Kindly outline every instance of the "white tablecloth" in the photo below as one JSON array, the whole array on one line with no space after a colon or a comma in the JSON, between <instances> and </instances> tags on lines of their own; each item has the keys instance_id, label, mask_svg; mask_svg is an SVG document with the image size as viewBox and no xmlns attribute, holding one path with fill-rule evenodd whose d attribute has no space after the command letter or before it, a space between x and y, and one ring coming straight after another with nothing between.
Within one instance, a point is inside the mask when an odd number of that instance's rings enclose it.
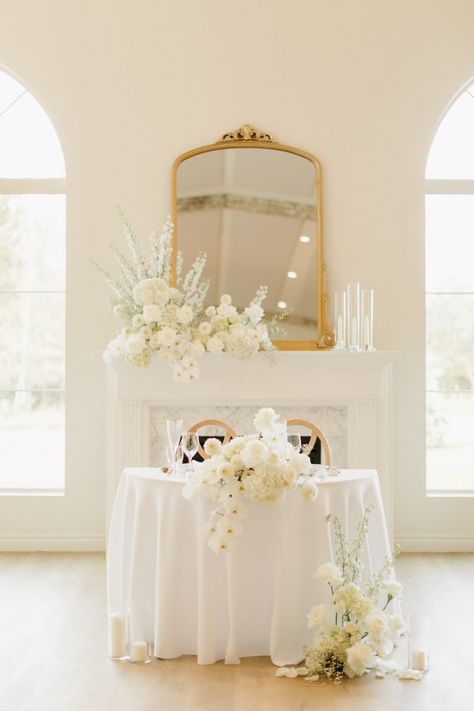
<instances>
[{"instance_id":1,"label":"white tablecloth","mask_svg":"<svg viewBox=\"0 0 474 711\"><path fill-rule=\"evenodd\" d=\"M390 550L377 475L374 470L346 470L336 477L328 477L319 484L319 496L314 502L306 501L298 490L289 491L282 502L273 506L248 501L249 516L243 522L243 531L231 551L216 553L210 550L202 530L215 503L205 501L186 501L181 495L182 482L151 468L132 468L124 470L115 501L110 530L107 563L108 605L115 610L133 609L136 614L151 608L154 634L154 655L160 658L173 658L183 655L197 655L198 664L208 664L224 658L227 663L239 663L239 657L269 655L276 665L299 663L304 657L303 647L311 641L312 631L308 630L306 616L311 606L327 599L327 587L313 577L319 564L333 559L333 541L325 518L327 513L336 514L351 537L367 505L375 506L369 520L369 540L365 563L367 572L377 570Z\"/></svg>"}]
</instances>

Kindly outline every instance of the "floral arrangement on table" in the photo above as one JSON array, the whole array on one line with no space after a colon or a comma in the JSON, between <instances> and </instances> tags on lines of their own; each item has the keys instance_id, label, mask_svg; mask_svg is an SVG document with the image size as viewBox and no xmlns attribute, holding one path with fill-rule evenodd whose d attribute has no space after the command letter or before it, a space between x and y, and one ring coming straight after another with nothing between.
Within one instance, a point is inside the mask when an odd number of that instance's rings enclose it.
<instances>
[{"instance_id":1,"label":"floral arrangement on table","mask_svg":"<svg viewBox=\"0 0 474 711\"><path fill-rule=\"evenodd\" d=\"M287 440L286 422L279 422L279 416L272 408L261 408L254 418L255 434L236 437L226 444L222 444L217 438L208 438L203 446L209 458L196 465L196 473L183 488L183 496L188 499L203 498L216 501L220 505L211 513L206 530L209 546L213 551L225 550L231 547L233 539L242 532L241 520L245 517L245 509L242 502L245 498L270 504L280 501L287 490L297 488L299 475L307 475L300 485L304 498L314 500L318 494L318 487L308 477L311 473L311 461L307 455L296 450Z\"/></svg>"},{"instance_id":2,"label":"floral arrangement on table","mask_svg":"<svg viewBox=\"0 0 474 711\"><path fill-rule=\"evenodd\" d=\"M270 338L269 327L277 330L276 321L267 325L262 322L264 311L261 305L267 294L267 287L261 286L248 306L239 312L228 295L221 296L219 305L203 307L210 281L202 277L207 258L204 252L198 255L186 274L182 275L182 258L178 254L176 288L170 285L171 276L173 224L169 218L160 232L153 233L150 238L151 258L147 260L141 250L136 237L125 216L121 213L125 237L132 256L131 261L113 247L115 258L120 271L120 278L115 278L98 266L113 294L112 300L113 314L123 323L120 332L110 341L104 354L104 361L109 362L122 354L132 366L147 366L155 355L172 366L174 378L187 384L199 377L198 359L207 351L213 353L228 353L237 358L248 358L260 351L272 352L276 350Z\"/></svg>"},{"instance_id":3,"label":"floral arrangement on table","mask_svg":"<svg viewBox=\"0 0 474 711\"><path fill-rule=\"evenodd\" d=\"M379 572L375 574L363 585L361 581L362 567L361 554L366 544L368 523L371 507L368 507L358 526L356 538L350 548L337 516L327 515L327 521L333 523L336 546L336 564L328 562L320 566L314 576L328 584L330 592L330 603L313 606L308 615L308 627L317 629L313 642L305 651L305 666L298 668L282 668L277 671L277 676L304 676L312 682L324 677L340 682L344 676L351 677L361 676L373 669L379 677L396 670L396 662L384 659L393 651L400 636L405 630L405 623L400 615L389 613L388 609L392 600L401 596L403 588L393 577L393 567L398 551L388 558Z\"/></svg>"}]
</instances>

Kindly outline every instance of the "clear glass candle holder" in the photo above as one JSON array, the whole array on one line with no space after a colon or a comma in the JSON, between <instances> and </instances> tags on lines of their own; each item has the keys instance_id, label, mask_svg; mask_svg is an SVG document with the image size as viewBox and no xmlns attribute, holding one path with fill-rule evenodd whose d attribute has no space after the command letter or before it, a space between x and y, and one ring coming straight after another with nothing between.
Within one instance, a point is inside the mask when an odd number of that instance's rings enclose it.
<instances>
[{"instance_id":1,"label":"clear glass candle holder","mask_svg":"<svg viewBox=\"0 0 474 711\"><path fill-rule=\"evenodd\" d=\"M346 292L335 292L334 304L335 312L335 329L336 339L335 350L344 350L346 346Z\"/></svg>"},{"instance_id":2,"label":"clear glass candle holder","mask_svg":"<svg viewBox=\"0 0 474 711\"><path fill-rule=\"evenodd\" d=\"M121 661L128 660L128 619L127 610L108 607L108 653L111 659Z\"/></svg>"},{"instance_id":3,"label":"clear glass candle holder","mask_svg":"<svg viewBox=\"0 0 474 711\"><path fill-rule=\"evenodd\" d=\"M427 671L429 667L429 641L430 634L428 617L421 615L410 615L408 622L408 668L420 671Z\"/></svg>"},{"instance_id":4,"label":"clear glass candle holder","mask_svg":"<svg viewBox=\"0 0 474 711\"><path fill-rule=\"evenodd\" d=\"M129 661L133 663L144 664L150 663L152 659L153 649L153 627L151 609L151 605L141 605L137 604L128 609L129 631Z\"/></svg>"},{"instance_id":5,"label":"clear glass candle holder","mask_svg":"<svg viewBox=\"0 0 474 711\"><path fill-rule=\"evenodd\" d=\"M361 294L361 320L360 324L361 332L362 349L366 351L371 351L375 350L373 343L374 304L374 289L362 289Z\"/></svg>"},{"instance_id":6,"label":"clear glass candle holder","mask_svg":"<svg viewBox=\"0 0 474 711\"><path fill-rule=\"evenodd\" d=\"M346 306L347 314L347 345L350 351L360 351L360 284L358 283L348 283L346 291L346 298L347 302Z\"/></svg>"}]
</instances>

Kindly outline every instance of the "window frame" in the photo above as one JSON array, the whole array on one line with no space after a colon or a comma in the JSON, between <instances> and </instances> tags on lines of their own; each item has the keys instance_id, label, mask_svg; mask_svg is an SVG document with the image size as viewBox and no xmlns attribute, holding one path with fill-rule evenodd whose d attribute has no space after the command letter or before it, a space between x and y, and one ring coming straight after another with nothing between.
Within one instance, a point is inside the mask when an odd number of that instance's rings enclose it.
<instances>
[{"instance_id":1,"label":"window frame","mask_svg":"<svg viewBox=\"0 0 474 711\"><path fill-rule=\"evenodd\" d=\"M66 185L66 178L0 178L0 196L13 195L64 195L67 200ZM44 487L30 488L0 488L0 496L65 496L65 461L64 463L64 485L60 488L48 488ZM65 394L65 388L25 388L26 392L55 392ZM61 290L40 291L36 290L15 292L18 293L50 293L63 294L66 300L66 289ZM16 392L20 389L2 388L2 392ZM2 294L12 292L0 291ZM64 437L67 435L64 426Z\"/></svg>"}]
</instances>

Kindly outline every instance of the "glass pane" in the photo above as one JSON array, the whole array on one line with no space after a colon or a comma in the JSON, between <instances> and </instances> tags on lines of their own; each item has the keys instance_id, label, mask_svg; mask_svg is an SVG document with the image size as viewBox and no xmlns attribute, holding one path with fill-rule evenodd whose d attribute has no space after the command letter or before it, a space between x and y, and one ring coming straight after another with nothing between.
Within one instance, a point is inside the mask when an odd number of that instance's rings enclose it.
<instances>
[{"instance_id":1,"label":"glass pane","mask_svg":"<svg viewBox=\"0 0 474 711\"><path fill-rule=\"evenodd\" d=\"M458 179L474 179L474 83L467 90L463 92L453 104L443 118L433 141L427 164L426 177L431 178Z\"/></svg>"},{"instance_id":2,"label":"glass pane","mask_svg":"<svg viewBox=\"0 0 474 711\"><path fill-rule=\"evenodd\" d=\"M62 389L64 385L65 294L38 294L0 294L0 389L58 388Z\"/></svg>"},{"instance_id":3,"label":"glass pane","mask_svg":"<svg viewBox=\"0 0 474 711\"><path fill-rule=\"evenodd\" d=\"M429 393L427 399L427 489L432 490L474 490L474 393L465 394L457 393L444 394L438 393Z\"/></svg>"},{"instance_id":4,"label":"glass pane","mask_svg":"<svg viewBox=\"0 0 474 711\"><path fill-rule=\"evenodd\" d=\"M427 357L427 390L474 390L474 295L462 294L464 295L427 295L426 299Z\"/></svg>"},{"instance_id":5,"label":"glass pane","mask_svg":"<svg viewBox=\"0 0 474 711\"><path fill-rule=\"evenodd\" d=\"M65 290L65 195L0 195L0 291L8 291Z\"/></svg>"},{"instance_id":6,"label":"glass pane","mask_svg":"<svg viewBox=\"0 0 474 711\"><path fill-rule=\"evenodd\" d=\"M474 272L472 268L474 261L474 195L427 195L426 200L426 291L461 291L474 292Z\"/></svg>"},{"instance_id":7,"label":"glass pane","mask_svg":"<svg viewBox=\"0 0 474 711\"><path fill-rule=\"evenodd\" d=\"M47 115L35 98L20 83L4 72L0 72L0 178L60 178L65 176L64 160L58 137Z\"/></svg>"},{"instance_id":8,"label":"glass pane","mask_svg":"<svg viewBox=\"0 0 474 711\"><path fill-rule=\"evenodd\" d=\"M64 393L38 393L26 392L8 393L0 391L0 449L1 455L0 478L0 489L64 489Z\"/></svg>"}]
</instances>

